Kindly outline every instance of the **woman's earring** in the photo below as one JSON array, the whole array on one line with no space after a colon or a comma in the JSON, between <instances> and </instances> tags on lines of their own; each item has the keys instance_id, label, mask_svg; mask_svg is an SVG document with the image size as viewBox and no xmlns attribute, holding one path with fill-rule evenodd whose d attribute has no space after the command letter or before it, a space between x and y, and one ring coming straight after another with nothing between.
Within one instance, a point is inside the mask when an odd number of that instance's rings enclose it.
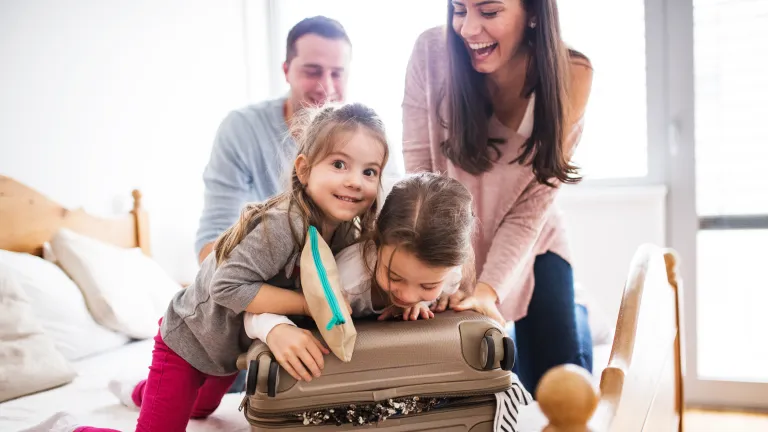
<instances>
[{"instance_id":1,"label":"woman's earring","mask_svg":"<svg viewBox=\"0 0 768 432\"><path fill-rule=\"evenodd\" d=\"M536 24L535 20L531 20L529 23L529 27L531 28L535 28L537 24Z\"/></svg>"}]
</instances>

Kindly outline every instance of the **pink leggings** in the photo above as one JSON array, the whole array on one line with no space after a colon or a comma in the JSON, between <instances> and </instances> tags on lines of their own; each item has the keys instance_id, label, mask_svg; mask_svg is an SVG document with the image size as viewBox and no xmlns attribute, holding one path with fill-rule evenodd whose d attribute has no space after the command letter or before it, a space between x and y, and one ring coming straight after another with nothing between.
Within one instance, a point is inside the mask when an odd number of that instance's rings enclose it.
<instances>
[{"instance_id":1,"label":"pink leggings","mask_svg":"<svg viewBox=\"0 0 768 432\"><path fill-rule=\"evenodd\" d=\"M217 409L223 397L236 379L237 374L226 376L214 376L203 373L194 368L166 345L159 334L154 338L155 344L148 376L146 380L142 380L133 390L132 399L140 409L136 430L138 432L160 431L165 432L185 431L189 419L199 419L207 417ZM98 428L85 426L76 428L75 432L119 432L113 429Z\"/></svg>"}]
</instances>

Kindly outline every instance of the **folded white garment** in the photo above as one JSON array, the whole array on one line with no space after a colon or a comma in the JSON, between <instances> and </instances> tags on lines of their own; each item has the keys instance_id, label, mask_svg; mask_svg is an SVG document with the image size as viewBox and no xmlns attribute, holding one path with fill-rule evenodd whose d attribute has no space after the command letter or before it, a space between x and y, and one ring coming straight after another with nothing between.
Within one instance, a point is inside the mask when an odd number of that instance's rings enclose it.
<instances>
[{"instance_id":1,"label":"folded white garment","mask_svg":"<svg viewBox=\"0 0 768 432\"><path fill-rule=\"evenodd\" d=\"M496 393L496 413L494 421L494 432L518 432L518 420L521 406L527 405L531 403L533 399L529 393L517 379L510 390L502 392Z\"/></svg>"}]
</instances>

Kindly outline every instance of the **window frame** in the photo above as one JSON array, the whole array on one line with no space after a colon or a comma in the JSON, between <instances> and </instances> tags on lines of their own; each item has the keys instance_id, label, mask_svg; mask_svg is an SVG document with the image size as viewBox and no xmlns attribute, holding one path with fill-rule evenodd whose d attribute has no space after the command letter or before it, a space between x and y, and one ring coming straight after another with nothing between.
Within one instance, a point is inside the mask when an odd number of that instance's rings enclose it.
<instances>
[{"instance_id":1,"label":"window frame","mask_svg":"<svg viewBox=\"0 0 768 432\"><path fill-rule=\"evenodd\" d=\"M768 408L768 383L753 383L698 378L697 307L696 281L697 277L697 235L700 230L716 229L721 230L725 226L748 228L761 228L768 222L768 218L759 215L739 216L725 215L714 217L699 215L696 207L695 122L694 0L665 0L665 9L667 42L666 63L667 87L666 121L669 126L670 152L666 159L666 180L669 190L667 212L668 244L684 258L680 270L680 276L684 282L683 301L685 353L685 376L686 402L693 406L749 408L760 409Z\"/></svg>"}]
</instances>

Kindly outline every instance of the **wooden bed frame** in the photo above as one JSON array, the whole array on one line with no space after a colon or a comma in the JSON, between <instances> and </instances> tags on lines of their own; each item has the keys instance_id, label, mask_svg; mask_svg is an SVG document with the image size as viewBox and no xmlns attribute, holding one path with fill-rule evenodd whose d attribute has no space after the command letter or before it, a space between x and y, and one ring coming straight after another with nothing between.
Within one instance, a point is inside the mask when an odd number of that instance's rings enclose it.
<instances>
[{"instance_id":1,"label":"wooden bed frame","mask_svg":"<svg viewBox=\"0 0 768 432\"><path fill-rule=\"evenodd\" d=\"M683 381L681 327L681 285L676 274L677 258L674 251L650 245L642 245L631 263L620 309L609 364L602 374L599 390L594 387L588 372L575 366L563 366L552 369L543 377L536 393L539 404L550 424L543 430L548 432L617 431L683 431ZM138 247L150 255L148 216L141 206L141 192L133 190L133 208L127 216L107 219L90 215L81 209L68 210L36 191L8 177L0 176L0 249L42 256L43 245L62 227L123 247Z\"/></svg>"},{"instance_id":2,"label":"wooden bed frame","mask_svg":"<svg viewBox=\"0 0 768 432\"><path fill-rule=\"evenodd\" d=\"M139 247L146 255L150 255L148 215L141 207L141 194L139 190L132 191L133 207L128 216L113 218L96 217L88 214L82 209L70 210L63 207L31 188L9 177L0 175L0 249L42 256L43 244L49 241L60 228L66 228L84 235L126 248Z\"/></svg>"}]
</instances>

